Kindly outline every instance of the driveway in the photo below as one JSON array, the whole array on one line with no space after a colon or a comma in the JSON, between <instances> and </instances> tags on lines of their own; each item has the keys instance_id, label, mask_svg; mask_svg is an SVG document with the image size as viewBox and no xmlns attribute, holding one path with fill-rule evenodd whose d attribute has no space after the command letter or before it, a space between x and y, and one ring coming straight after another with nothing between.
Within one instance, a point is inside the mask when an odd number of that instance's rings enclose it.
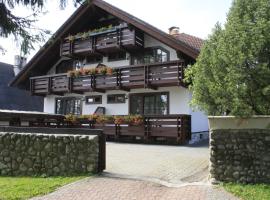
<instances>
[{"instance_id":1,"label":"driveway","mask_svg":"<svg viewBox=\"0 0 270 200\"><path fill-rule=\"evenodd\" d=\"M200 145L178 146L156 145L132 144L107 142L106 150L107 158L107 166L104 175L113 177L132 178L142 180L149 180L153 182L158 182L167 185L178 184L176 185L197 182L206 182L208 174L209 151L207 142L201 143Z\"/></svg>"},{"instance_id":2,"label":"driveway","mask_svg":"<svg viewBox=\"0 0 270 200\"><path fill-rule=\"evenodd\" d=\"M223 188L210 185L207 181L208 171L208 158L209 152L207 143L190 146L176 146L154 145L132 144L114 143L108 142L106 151L107 155L107 168L101 176L87 178L63 187L52 193L41 197L32 198L35 200L128 200L218 200L237 200L237 198L225 191Z\"/></svg>"}]
</instances>

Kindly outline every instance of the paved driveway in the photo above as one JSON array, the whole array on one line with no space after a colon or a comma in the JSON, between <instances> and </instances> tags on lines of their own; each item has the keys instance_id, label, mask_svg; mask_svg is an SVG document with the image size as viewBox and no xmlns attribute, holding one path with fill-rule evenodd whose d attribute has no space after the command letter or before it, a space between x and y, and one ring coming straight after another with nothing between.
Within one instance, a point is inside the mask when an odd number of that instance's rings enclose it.
<instances>
[{"instance_id":1,"label":"paved driveway","mask_svg":"<svg viewBox=\"0 0 270 200\"><path fill-rule=\"evenodd\" d=\"M114 143L108 142L106 151L107 155L107 166L105 172L106 176L130 178L134 178L142 180L147 180L167 184L183 184L195 182L207 182L209 155L208 145L206 142L200 145L186 146L177 146L155 145L134 144Z\"/></svg>"},{"instance_id":2,"label":"paved driveway","mask_svg":"<svg viewBox=\"0 0 270 200\"><path fill-rule=\"evenodd\" d=\"M99 177L91 177L60 188L57 191L45 196L33 198L33 200L125 200L238 200L236 198L219 187L212 186L207 181L208 169L208 156L209 152L207 144L192 146L173 146L153 145L109 143L107 145L107 170Z\"/></svg>"}]
</instances>

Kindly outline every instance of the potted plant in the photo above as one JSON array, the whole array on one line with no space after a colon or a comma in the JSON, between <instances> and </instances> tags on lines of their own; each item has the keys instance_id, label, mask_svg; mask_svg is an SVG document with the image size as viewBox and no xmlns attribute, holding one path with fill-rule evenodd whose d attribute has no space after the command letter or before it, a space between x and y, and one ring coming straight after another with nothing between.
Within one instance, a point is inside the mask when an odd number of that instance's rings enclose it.
<instances>
[{"instance_id":1,"label":"potted plant","mask_svg":"<svg viewBox=\"0 0 270 200\"><path fill-rule=\"evenodd\" d=\"M97 115L96 119L95 120L95 128L100 129L102 129L105 135L114 135L115 137L116 133L116 128L114 122L113 116L103 115Z\"/></svg>"},{"instance_id":2,"label":"potted plant","mask_svg":"<svg viewBox=\"0 0 270 200\"><path fill-rule=\"evenodd\" d=\"M110 67L107 67L106 70L106 74L108 75L112 75L114 73L114 69Z\"/></svg>"},{"instance_id":3,"label":"potted plant","mask_svg":"<svg viewBox=\"0 0 270 200\"><path fill-rule=\"evenodd\" d=\"M67 76L70 77L74 77L75 75L75 71L74 70L70 70L69 72L68 70Z\"/></svg>"},{"instance_id":4,"label":"potted plant","mask_svg":"<svg viewBox=\"0 0 270 200\"><path fill-rule=\"evenodd\" d=\"M75 36L71 35L69 35L67 39L68 39L69 42L73 42L75 40Z\"/></svg>"},{"instance_id":5,"label":"potted plant","mask_svg":"<svg viewBox=\"0 0 270 200\"><path fill-rule=\"evenodd\" d=\"M66 115L64 121L67 122L68 125L74 126L79 124L77 116L71 114L67 114L69 115Z\"/></svg>"},{"instance_id":6,"label":"potted plant","mask_svg":"<svg viewBox=\"0 0 270 200\"><path fill-rule=\"evenodd\" d=\"M143 117L139 115L130 115L123 117L119 117L115 118L115 123L117 124L118 130L118 134L124 136L138 136L142 137L145 136L144 123Z\"/></svg>"}]
</instances>

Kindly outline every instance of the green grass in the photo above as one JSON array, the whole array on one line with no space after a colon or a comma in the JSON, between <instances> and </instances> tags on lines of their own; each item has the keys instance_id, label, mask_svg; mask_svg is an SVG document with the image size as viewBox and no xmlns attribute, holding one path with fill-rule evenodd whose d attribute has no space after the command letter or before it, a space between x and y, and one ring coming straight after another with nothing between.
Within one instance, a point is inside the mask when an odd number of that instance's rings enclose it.
<instances>
[{"instance_id":1,"label":"green grass","mask_svg":"<svg viewBox=\"0 0 270 200\"><path fill-rule=\"evenodd\" d=\"M223 186L227 191L244 200L270 200L270 185L262 184L250 185L238 184L232 183L228 183L230 184L224 184Z\"/></svg>"},{"instance_id":2,"label":"green grass","mask_svg":"<svg viewBox=\"0 0 270 200\"><path fill-rule=\"evenodd\" d=\"M7 200L28 199L28 198L40 195L44 195L53 191L57 188L59 187L78 180L86 177L84 176L77 176L75 177L52 177L48 178L34 177L0 177L0 199L3 200Z\"/></svg>"}]
</instances>

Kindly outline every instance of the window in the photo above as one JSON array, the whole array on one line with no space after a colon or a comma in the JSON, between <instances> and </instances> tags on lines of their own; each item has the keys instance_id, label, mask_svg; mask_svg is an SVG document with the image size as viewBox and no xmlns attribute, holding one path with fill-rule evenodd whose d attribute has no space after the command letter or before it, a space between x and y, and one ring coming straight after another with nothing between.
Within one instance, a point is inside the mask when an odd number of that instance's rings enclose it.
<instances>
[{"instance_id":1,"label":"window","mask_svg":"<svg viewBox=\"0 0 270 200\"><path fill-rule=\"evenodd\" d=\"M152 115L165 115L169 113L169 96L168 92L164 93L153 93L135 94L131 94L130 97L130 114Z\"/></svg>"},{"instance_id":2,"label":"window","mask_svg":"<svg viewBox=\"0 0 270 200\"><path fill-rule=\"evenodd\" d=\"M102 102L102 96L100 95L96 95L98 96L87 96L86 99L86 104L101 104Z\"/></svg>"},{"instance_id":3,"label":"window","mask_svg":"<svg viewBox=\"0 0 270 200\"><path fill-rule=\"evenodd\" d=\"M112 53L108 54L108 61L112 61L125 60L126 58L126 52L115 52L117 53Z\"/></svg>"},{"instance_id":4,"label":"window","mask_svg":"<svg viewBox=\"0 0 270 200\"><path fill-rule=\"evenodd\" d=\"M108 95L107 98L107 103L125 103L125 94L111 94L113 95Z\"/></svg>"},{"instance_id":5,"label":"window","mask_svg":"<svg viewBox=\"0 0 270 200\"><path fill-rule=\"evenodd\" d=\"M61 114L65 115L68 114L81 115L81 107L82 109L81 103L81 99L79 98L71 97L69 98L60 98L56 99L56 106L55 113L57 114Z\"/></svg>"},{"instance_id":6,"label":"window","mask_svg":"<svg viewBox=\"0 0 270 200\"><path fill-rule=\"evenodd\" d=\"M165 62L169 61L169 51L161 47L156 47L154 48L146 48L143 53L135 55L132 56L132 64L139 64L150 63L161 62Z\"/></svg>"},{"instance_id":7,"label":"window","mask_svg":"<svg viewBox=\"0 0 270 200\"><path fill-rule=\"evenodd\" d=\"M86 58L86 63L88 64L97 63L101 63L103 61L103 57L100 55L96 55L94 56L90 56Z\"/></svg>"}]
</instances>

